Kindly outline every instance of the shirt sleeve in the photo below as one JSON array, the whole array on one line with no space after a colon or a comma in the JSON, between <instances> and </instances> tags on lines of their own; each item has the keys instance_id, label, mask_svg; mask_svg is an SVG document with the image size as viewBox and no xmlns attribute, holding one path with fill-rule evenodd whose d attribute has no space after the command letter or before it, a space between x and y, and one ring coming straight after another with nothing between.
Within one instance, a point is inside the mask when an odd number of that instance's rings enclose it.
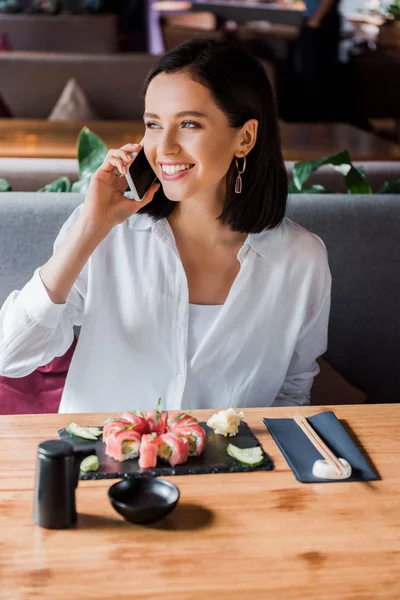
<instances>
[{"instance_id":1,"label":"shirt sleeve","mask_svg":"<svg viewBox=\"0 0 400 600\"><path fill-rule=\"evenodd\" d=\"M47 364L56 357L61 356L68 350L74 338L73 326L82 324L87 284L87 264L78 277L69 294L65 304L56 304L51 301L39 275L41 266L35 271L31 280L19 291L13 291L5 302L0 312L0 375L15 378L23 377L33 372L39 367ZM78 207L63 226L54 244L54 251L57 249L79 216L82 207Z\"/></svg>"},{"instance_id":2,"label":"shirt sleeve","mask_svg":"<svg viewBox=\"0 0 400 600\"><path fill-rule=\"evenodd\" d=\"M306 405L310 404L310 394L314 377L319 373L320 369L316 361L327 350L329 317L331 300L331 276L327 261L323 276L324 282L322 295L320 300L312 311L307 320L303 325L296 343L295 347L282 388L271 406L285 406Z\"/></svg>"}]
</instances>

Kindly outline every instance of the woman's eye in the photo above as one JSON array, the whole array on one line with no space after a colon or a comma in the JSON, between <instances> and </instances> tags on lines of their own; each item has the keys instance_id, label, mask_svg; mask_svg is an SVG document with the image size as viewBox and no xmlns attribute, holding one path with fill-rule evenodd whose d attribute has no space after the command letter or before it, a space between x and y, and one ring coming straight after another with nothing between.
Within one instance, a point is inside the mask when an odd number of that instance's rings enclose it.
<instances>
[{"instance_id":1,"label":"woman's eye","mask_svg":"<svg viewBox=\"0 0 400 600\"><path fill-rule=\"evenodd\" d=\"M158 124L153 122L149 122L145 123L146 130L147 129L154 129L158 127Z\"/></svg>"},{"instance_id":2,"label":"woman's eye","mask_svg":"<svg viewBox=\"0 0 400 600\"><path fill-rule=\"evenodd\" d=\"M186 128L191 129L195 128L200 127L200 124L196 122L192 121L183 121L182 124L183 127Z\"/></svg>"}]
</instances>

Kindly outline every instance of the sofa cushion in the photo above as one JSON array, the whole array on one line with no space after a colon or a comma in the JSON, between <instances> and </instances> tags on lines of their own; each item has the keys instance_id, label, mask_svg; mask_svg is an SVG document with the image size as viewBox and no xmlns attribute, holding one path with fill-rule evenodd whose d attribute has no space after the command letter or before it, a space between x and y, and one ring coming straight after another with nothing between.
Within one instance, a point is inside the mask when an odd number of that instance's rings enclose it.
<instances>
[{"instance_id":1,"label":"sofa cushion","mask_svg":"<svg viewBox=\"0 0 400 600\"><path fill-rule=\"evenodd\" d=\"M136 53L102 54L83 54L32 52L13 52L0 53L0 71L1 93L16 118L37 119L48 118L67 81L72 78L76 79L84 90L89 101L94 105L101 119L141 120L143 116L143 106L142 89L145 77L157 57L146 54Z\"/></svg>"},{"instance_id":2,"label":"sofa cushion","mask_svg":"<svg viewBox=\"0 0 400 600\"><path fill-rule=\"evenodd\" d=\"M98 117L95 111L88 100L84 92L75 79L71 78L65 86L58 100L49 116L49 120L66 120L87 121L96 120Z\"/></svg>"},{"instance_id":3,"label":"sofa cushion","mask_svg":"<svg viewBox=\"0 0 400 600\"><path fill-rule=\"evenodd\" d=\"M366 394L361 391L351 384L323 358L317 359L320 369L319 374L315 377L311 391L311 395L310 404L319 406L326 405L360 404L366 402Z\"/></svg>"}]
</instances>

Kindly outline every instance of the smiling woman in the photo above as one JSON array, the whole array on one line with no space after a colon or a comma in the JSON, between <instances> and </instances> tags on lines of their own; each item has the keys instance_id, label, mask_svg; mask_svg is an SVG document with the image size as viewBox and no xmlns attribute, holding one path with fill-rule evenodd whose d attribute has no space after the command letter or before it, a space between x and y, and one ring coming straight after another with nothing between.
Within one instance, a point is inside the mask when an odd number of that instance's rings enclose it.
<instances>
[{"instance_id":1,"label":"smiling woman","mask_svg":"<svg viewBox=\"0 0 400 600\"><path fill-rule=\"evenodd\" d=\"M165 409L219 408L308 403L314 375L320 371L315 360L326 350L331 280L325 247L321 239L285 218L287 184L272 93L267 76L258 62L238 45L193 39L160 58L146 79L143 150L160 183L153 184L141 202L134 202L125 196L125 176L141 147L131 144L110 151L92 178L85 200L64 225L55 243L53 256L37 271L22 290L11 293L0 313L0 375L20 378L65 352L72 342L74 325L81 325L81 332L71 364L60 407L61 412L127 411L133 407L148 410L161 395Z\"/></svg>"},{"instance_id":2,"label":"smiling woman","mask_svg":"<svg viewBox=\"0 0 400 600\"><path fill-rule=\"evenodd\" d=\"M281 153L278 125L271 86L262 66L239 46L203 40L193 40L160 58L149 74L145 84L145 98L146 106L144 118L146 126L145 151L155 171L166 183L157 193L153 202L142 211L156 218L169 216L173 210L182 209L175 204L181 199L201 195L200 204L208 203L217 209L219 221L233 230L245 233L257 233L280 224L285 212L287 192L287 177ZM185 185L168 185L170 172L177 167L195 168L191 173L185 174ZM235 193L236 181L239 176L246 195L246 202ZM160 96L163 100L160 111Z\"/></svg>"}]
</instances>

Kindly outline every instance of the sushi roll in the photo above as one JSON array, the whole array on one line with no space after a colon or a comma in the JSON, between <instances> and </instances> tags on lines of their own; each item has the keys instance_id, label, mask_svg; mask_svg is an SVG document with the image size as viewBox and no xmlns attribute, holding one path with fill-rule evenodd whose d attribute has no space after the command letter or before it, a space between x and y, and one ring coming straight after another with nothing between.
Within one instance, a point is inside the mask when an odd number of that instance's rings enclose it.
<instances>
[{"instance_id":1,"label":"sushi roll","mask_svg":"<svg viewBox=\"0 0 400 600\"><path fill-rule=\"evenodd\" d=\"M198 420L194 417L188 413L180 411L169 414L168 423L168 428L173 431L177 430L180 426L198 425Z\"/></svg>"},{"instance_id":2,"label":"sushi roll","mask_svg":"<svg viewBox=\"0 0 400 600\"><path fill-rule=\"evenodd\" d=\"M158 441L158 456L163 460L169 462L170 465L174 467L175 465L185 463L188 457L189 451L189 444L186 439L172 432L168 432L159 436Z\"/></svg>"},{"instance_id":3,"label":"sushi roll","mask_svg":"<svg viewBox=\"0 0 400 600\"><path fill-rule=\"evenodd\" d=\"M155 433L150 434L145 434L142 436L140 449L139 466L142 468L154 468L157 462L158 448L159 439Z\"/></svg>"},{"instance_id":4,"label":"sushi roll","mask_svg":"<svg viewBox=\"0 0 400 600\"><path fill-rule=\"evenodd\" d=\"M147 421L149 429L149 433L155 433L158 435L160 435L167 431L168 411L161 411L161 398L159 398L157 404L156 410L151 410L147 412Z\"/></svg>"},{"instance_id":5,"label":"sushi roll","mask_svg":"<svg viewBox=\"0 0 400 600\"><path fill-rule=\"evenodd\" d=\"M198 424L191 425L180 427L173 432L176 433L187 440L189 445L189 456L199 456L203 453L206 441L206 435L204 429Z\"/></svg>"},{"instance_id":6,"label":"sushi roll","mask_svg":"<svg viewBox=\"0 0 400 600\"><path fill-rule=\"evenodd\" d=\"M120 415L120 419L127 421L131 424L135 426L134 430L141 434L145 434L149 432L149 428L148 423L146 419L143 414L138 411L136 412L125 412Z\"/></svg>"},{"instance_id":7,"label":"sushi roll","mask_svg":"<svg viewBox=\"0 0 400 600\"><path fill-rule=\"evenodd\" d=\"M139 455L141 440L140 434L133 429L119 429L109 434L106 443L106 454L112 458L120 462L130 459L139 457Z\"/></svg>"},{"instance_id":8,"label":"sushi roll","mask_svg":"<svg viewBox=\"0 0 400 600\"><path fill-rule=\"evenodd\" d=\"M119 420L114 420L116 421L111 421L105 424L103 428L103 433L102 437L104 443L107 441L109 435L115 431L125 428L131 425L132 424L127 421Z\"/></svg>"}]
</instances>

